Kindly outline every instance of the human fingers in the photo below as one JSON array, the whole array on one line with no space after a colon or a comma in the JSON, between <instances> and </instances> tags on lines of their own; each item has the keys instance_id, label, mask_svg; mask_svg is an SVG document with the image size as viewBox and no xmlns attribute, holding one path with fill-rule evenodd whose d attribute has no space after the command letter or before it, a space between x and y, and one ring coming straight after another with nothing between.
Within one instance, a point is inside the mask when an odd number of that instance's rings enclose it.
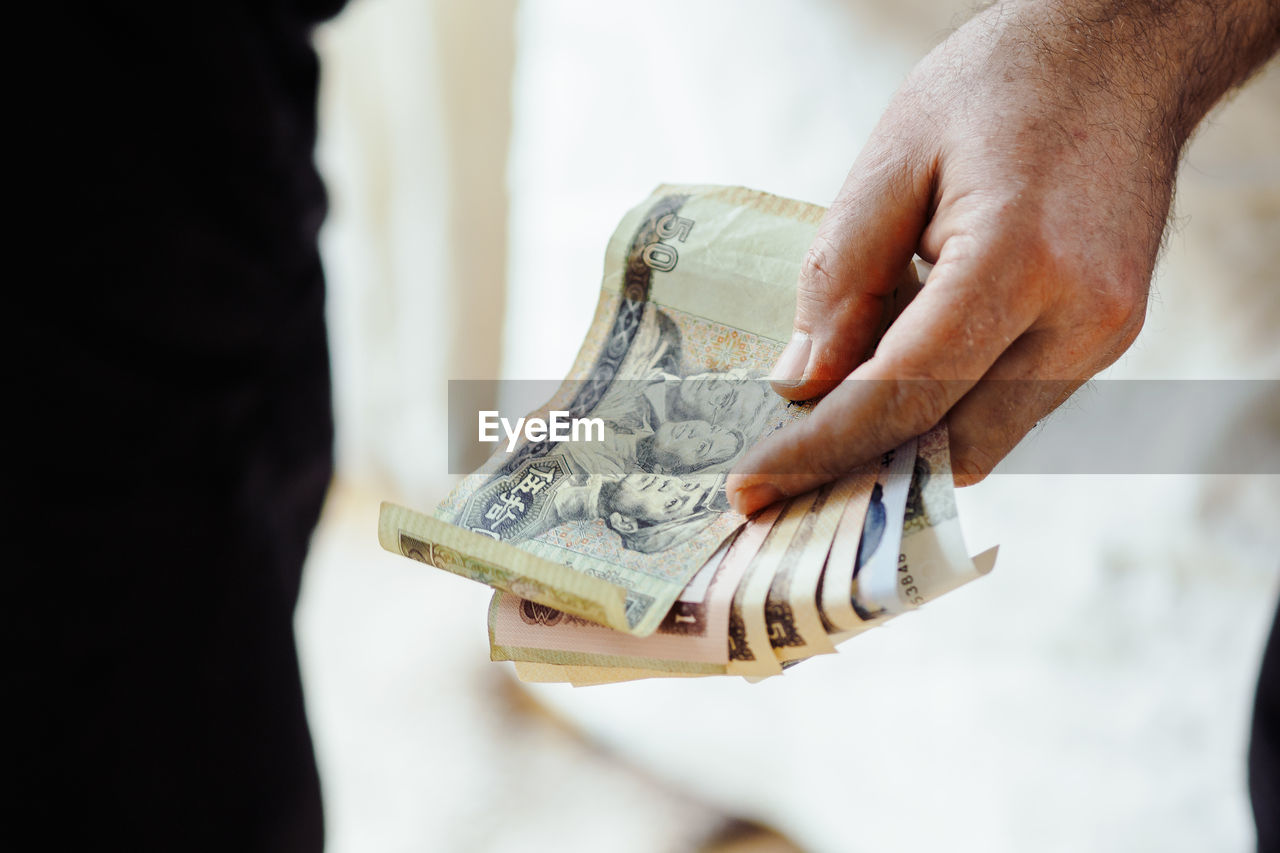
<instances>
[{"instance_id":1,"label":"human fingers","mask_svg":"<svg viewBox=\"0 0 1280 853\"><path fill-rule=\"evenodd\" d=\"M1032 328L1009 347L978 384L956 403L948 416L953 475L957 486L971 485L984 479L1036 424L1065 401L1092 376L1114 362L1131 344L1142 328L1145 313L1146 287L1139 277L1119 286L1085 278L1069 289L1072 298L1059 301L1060 309L1048 311Z\"/></svg>"},{"instance_id":2,"label":"human fingers","mask_svg":"<svg viewBox=\"0 0 1280 853\"><path fill-rule=\"evenodd\" d=\"M983 378L954 405L947 416L952 474L957 486L966 486L980 482L1045 417L1075 392L1086 380L1087 373L1078 366L1063 363L1064 349L1057 333L1032 328L1003 353Z\"/></svg>"},{"instance_id":3,"label":"human fingers","mask_svg":"<svg viewBox=\"0 0 1280 853\"><path fill-rule=\"evenodd\" d=\"M816 405L811 415L757 445L739 462L728 482L729 497L737 510L748 514L780 498L801 493L838 477L868 459L930 429L984 376L1005 350L1033 324L1042 307L1036 288L1019 287L1016 270L1001 251L980 251L971 238L960 236L949 241L923 290L889 329L874 355Z\"/></svg>"},{"instance_id":4,"label":"human fingers","mask_svg":"<svg viewBox=\"0 0 1280 853\"><path fill-rule=\"evenodd\" d=\"M841 190L827 212L806 255L798 282L794 335L769 376L776 392L791 400L815 399L831 390L867 355L881 322L887 296L893 292L907 268L923 228L930 201L932 160L912 155L902 143L888 145L888 133L879 130L853 166Z\"/></svg>"}]
</instances>

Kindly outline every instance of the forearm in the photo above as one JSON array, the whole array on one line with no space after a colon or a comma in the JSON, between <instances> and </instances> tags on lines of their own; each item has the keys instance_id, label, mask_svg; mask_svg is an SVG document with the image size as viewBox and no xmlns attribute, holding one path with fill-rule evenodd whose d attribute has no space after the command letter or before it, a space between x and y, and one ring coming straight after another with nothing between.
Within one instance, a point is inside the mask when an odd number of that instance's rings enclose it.
<instances>
[{"instance_id":1,"label":"forearm","mask_svg":"<svg viewBox=\"0 0 1280 853\"><path fill-rule=\"evenodd\" d=\"M1060 188L1071 192L1049 203L1074 211L1082 219L1114 223L1136 217L1145 226L1099 236L1097 240L1131 240L1138 266L1131 275L1146 279L1159 249L1169 207L1179 155L1200 120L1224 94L1247 79L1280 47L1280 0L999 0L980 12L918 66L905 87L906 100L938 127L944 151L981 143L997 158L1003 177L1051 192ZM1087 197L1076 190L1081 184L1110 187L1105 197ZM925 247L941 244L946 235L936 225L925 234ZM936 197L934 205L947 205L946 197ZM954 179L939 186L961 187Z\"/></svg>"},{"instance_id":2,"label":"forearm","mask_svg":"<svg viewBox=\"0 0 1280 853\"><path fill-rule=\"evenodd\" d=\"M1242 83L1280 49L1280 2L1271 0L1003 0L984 13L1004 17L1041 63L1050 66L1072 65L1073 76L1085 89L1076 96L1105 95L1099 100L1147 117L1154 142L1168 147L1175 156L1199 122L1222 96Z\"/></svg>"}]
</instances>

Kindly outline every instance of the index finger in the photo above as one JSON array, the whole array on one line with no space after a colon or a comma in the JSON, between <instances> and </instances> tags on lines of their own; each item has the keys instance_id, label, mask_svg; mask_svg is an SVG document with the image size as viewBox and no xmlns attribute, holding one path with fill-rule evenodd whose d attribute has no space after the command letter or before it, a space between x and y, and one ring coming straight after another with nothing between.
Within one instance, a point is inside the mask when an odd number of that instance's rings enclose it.
<instances>
[{"instance_id":1,"label":"index finger","mask_svg":"<svg viewBox=\"0 0 1280 853\"><path fill-rule=\"evenodd\" d=\"M985 373L1010 344L1032 325L1040 309L1028 289L1018 289L1010 279L1007 259L995 253L969 252L968 238L954 238L946 246L925 287L888 330L874 355L817 404L809 417L790 426L755 446L736 466L727 483L729 496L736 510L747 515L776 500L810 490L840 476L865 461L933 427Z\"/></svg>"}]
</instances>

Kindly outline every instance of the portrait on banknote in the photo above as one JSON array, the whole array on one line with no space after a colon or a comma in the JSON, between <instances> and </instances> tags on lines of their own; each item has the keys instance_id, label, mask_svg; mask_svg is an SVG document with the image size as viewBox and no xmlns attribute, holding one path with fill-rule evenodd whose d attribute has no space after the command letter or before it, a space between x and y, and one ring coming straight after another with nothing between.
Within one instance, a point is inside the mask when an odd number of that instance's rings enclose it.
<instances>
[{"instance_id":1,"label":"portrait on banknote","mask_svg":"<svg viewBox=\"0 0 1280 853\"><path fill-rule=\"evenodd\" d=\"M661 199L636 235L627 263L627 287L619 297L604 296L594 326L604 334L589 336L583 354L592 349L587 380L562 386L570 416L600 418L605 426L601 439L526 443L513 453L498 452L486 467L465 482L441 513L444 519L486 536L517 544L536 539L563 545L586 541L585 529L609 534L589 537L595 544L612 543L613 556L660 553L697 539L728 511L723 477L751 444L790 418L786 402L771 394L761 368L760 350L776 351L777 343L763 338L750 347L747 333L635 296L643 296L654 258L669 271L677 263L678 251L653 252L667 234L678 244L696 231L696 222L678 215L679 196ZM714 548L726 530L704 537L703 549Z\"/></svg>"},{"instance_id":2,"label":"portrait on banknote","mask_svg":"<svg viewBox=\"0 0 1280 853\"><path fill-rule=\"evenodd\" d=\"M581 440L524 444L513 453L498 452L487 470L463 485L472 489L449 520L483 535L513 543L563 536L562 528L601 527L620 550L656 555L695 538L730 509L724 494L725 474L754 441L788 419L786 403L770 393L760 369L706 363L684 348L681 328L709 323L650 303L641 306L635 331L611 381L602 386L583 383L569 409L574 415L601 419L602 435ZM615 323L633 317L628 305L615 314Z\"/></svg>"},{"instance_id":3,"label":"portrait on banknote","mask_svg":"<svg viewBox=\"0 0 1280 853\"><path fill-rule=\"evenodd\" d=\"M728 473L755 442L806 414L808 406L788 402L771 391L763 368L777 360L791 329L781 318L789 313L794 290L777 282L793 279L821 209L737 188L661 188L648 201L628 214L610 240L597 310L571 370L543 407L527 414L524 423L592 423L580 440L555 439L506 426L522 419L498 418L510 440L496 447L486 463L462 480L429 520L402 508L387 508L380 535L389 547L404 553L406 536L431 546L424 554L434 566L454 552L472 557L470 564L446 559L444 569L486 579L496 588L642 636L653 632L697 570L746 520L730 509L724 490Z\"/></svg>"}]
</instances>

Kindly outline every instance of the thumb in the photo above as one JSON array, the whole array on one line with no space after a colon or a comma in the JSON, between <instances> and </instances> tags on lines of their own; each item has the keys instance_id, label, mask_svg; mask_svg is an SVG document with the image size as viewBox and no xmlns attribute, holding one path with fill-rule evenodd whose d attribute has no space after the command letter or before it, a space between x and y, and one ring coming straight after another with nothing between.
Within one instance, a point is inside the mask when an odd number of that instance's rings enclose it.
<instances>
[{"instance_id":1,"label":"thumb","mask_svg":"<svg viewBox=\"0 0 1280 853\"><path fill-rule=\"evenodd\" d=\"M845 378L867 355L883 325L887 298L909 270L909 262L920 239L930 202L931 170L913 166L901 151L888 152L873 142L862 153L823 219L803 263L798 285L793 337L768 377L777 393L790 400L805 400L823 396Z\"/></svg>"}]
</instances>

